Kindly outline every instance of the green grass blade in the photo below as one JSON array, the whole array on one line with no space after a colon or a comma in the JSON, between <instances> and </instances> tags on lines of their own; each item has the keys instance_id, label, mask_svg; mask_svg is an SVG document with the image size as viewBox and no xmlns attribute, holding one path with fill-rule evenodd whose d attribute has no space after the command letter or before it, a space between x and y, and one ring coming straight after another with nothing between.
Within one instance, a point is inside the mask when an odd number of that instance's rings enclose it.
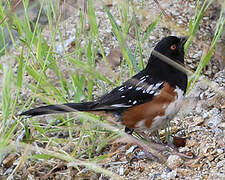
<instances>
[{"instance_id":1,"label":"green grass blade","mask_svg":"<svg viewBox=\"0 0 225 180\"><path fill-rule=\"evenodd\" d=\"M134 73L133 69L135 68L138 71L140 71L138 65L137 65L135 57L133 56L130 50L127 46L123 36L121 32L121 29L116 22L114 18L110 12L108 8L109 7L104 6L104 8L108 16L113 29L113 31L117 39L118 40L123 53L124 57L125 58L130 70L130 74L133 75Z\"/></svg>"}]
</instances>

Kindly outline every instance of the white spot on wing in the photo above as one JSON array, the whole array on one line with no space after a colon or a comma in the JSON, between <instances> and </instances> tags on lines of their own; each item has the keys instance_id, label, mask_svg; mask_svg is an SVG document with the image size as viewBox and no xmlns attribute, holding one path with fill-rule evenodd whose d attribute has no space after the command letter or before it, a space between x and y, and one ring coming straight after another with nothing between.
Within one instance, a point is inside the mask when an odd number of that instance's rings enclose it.
<instances>
[{"instance_id":1,"label":"white spot on wing","mask_svg":"<svg viewBox=\"0 0 225 180\"><path fill-rule=\"evenodd\" d=\"M149 86L146 90L147 93L149 93L153 86L153 84Z\"/></svg>"},{"instance_id":2,"label":"white spot on wing","mask_svg":"<svg viewBox=\"0 0 225 180\"><path fill-rule=\"evenodd\" d=\"M137 102L136 99L133 103L134 106Z\"/></svg>"},{"instance_id":3,"label":"white spot on wing","mask_svg":"<svg viewBox=\"0 0 225 180\"><path fill-rule=\"evenodd\" d=\"M126 86L123 86L118 89L120 91L124 91L125 87Z\"/></svg>"},{"instance_id":4,"label":"white spot on wing","mask_svg":"<svg viewBox=\"0 0 225 180\"><path fill-rule=\"evenodd\" d=\"M136 85L137 86L145 81L147 79L143 78L145 79L141 79Z\"/></svg>"},{"instance_id":5,"label":"white spot on wing","mask_svg":"<svg viewBox=\"0 0 225 180\"><path fill-rule=\"evenodd\" d=\"M155 85L156 90L157 89L164 83L162 82L158 83Z\"/></svg>"},{"instance_id":6,"label":"white spot on wing","mask_svg":"<svg viewBox=\"0 0 225 180\"><path fill-rule=\"evenodd\" d=\"M153 90L148 93L150 94L154 94L155 90L154 92Z\"/></svg>"},{"instance_id":7,"label":"white spot on wing","mask_svg":"<svg viewBox=\"0 0 225 180\"><path fill-rule=\"evenodd\" d=\"M133 88L133 86L131 86L127 88L129 89L129 90Z\"/></svg>"},{"instance_id":8,"label":"white spot on wing","mask_svg":"<svg viewBox=\"0 0 225 180\"><path fill-rule=\"evenodd\" d=\"M164 82L162 82L155 84L151 84L146 90L146 92L150 94L154 94L157 90L163 83Z\"/></svg>"},{"instance_id":9,"label":"white spot on wing","mask_svg":"<svg viewBox=\"0 0 225 180\"><path fill-rule=\"evenodd\" d=\"M132 105L119 104L115 104L111 105L111 107L130 107Z\"/></svg>"},{"instance_id":10,"label":"white spot on wing","mask_svg":"<svg viewBox=\"0 0 225 180\"><path fill-rule=\"evenodd\" d=\"M125 98L127 96L123 95L122 94L121 98Z\"/></svg>"},{"instance_id":11,"label":"white spot on wing","mask_svg":"<svg viewBox=\"0 0 225 180\"><path fill-rule=\"evenodd\" d=\"M137 87L136 90L138 91L142 89L142 87Z\"/></svg>"},{"instance_id":12,"label":"white spot on wing","mask_svg":"<svg viewBox=\"0 0 225 180\"><path fill-rule=\"evenodd\" d=\"M156 96L160 94L160 91L155 91L154 96Z\"/></svg>"}]
</instances>

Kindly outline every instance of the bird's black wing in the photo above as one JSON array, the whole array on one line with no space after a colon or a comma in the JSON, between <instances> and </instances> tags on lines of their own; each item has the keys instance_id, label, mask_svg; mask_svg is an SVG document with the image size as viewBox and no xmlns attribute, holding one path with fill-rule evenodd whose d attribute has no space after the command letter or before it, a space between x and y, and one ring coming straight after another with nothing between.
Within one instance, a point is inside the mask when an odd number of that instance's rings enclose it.
<instances>
[{"instance_id":1,"label":"bird's black wing","mask_svg":"<svg viewBox=\"0 0 225 180\"><path fill-rule=\"evenodd\" d=\"M142 71L127 81L125 82L120 86L114 89L110 92L106 94L101 97L96 101L96 105L93 108L93 110L99 110L118 111L122 111L126 109L146 102L150 100L156 95L159 93L163 86L164 82L156 79L147 74Z\"/></svg>"}]
</instances>

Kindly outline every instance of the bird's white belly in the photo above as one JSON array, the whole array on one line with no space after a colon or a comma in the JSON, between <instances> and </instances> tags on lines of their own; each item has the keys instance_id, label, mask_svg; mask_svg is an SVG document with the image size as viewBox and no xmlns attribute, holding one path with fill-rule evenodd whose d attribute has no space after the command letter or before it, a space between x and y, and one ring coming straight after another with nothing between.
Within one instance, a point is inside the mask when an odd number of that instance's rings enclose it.
<instances>
[{"instance_id":1,"label":"bird's white belly","mask_svg":"<svg viewBox=\"0 0 225 180\"><path fill-rule=\"evenodd\" d=\"M153 132L159 129L162 129L168 126L168 123L173 119L176 114L180 109L182 104L182 101L184 97L183 92L181 89L177 88L176 87L175 92L177 92L177 96L175 100L171 103L165 107L165 115L163 116L156 116L153 120L150 131Z\"/></svg>"}]
</instances>

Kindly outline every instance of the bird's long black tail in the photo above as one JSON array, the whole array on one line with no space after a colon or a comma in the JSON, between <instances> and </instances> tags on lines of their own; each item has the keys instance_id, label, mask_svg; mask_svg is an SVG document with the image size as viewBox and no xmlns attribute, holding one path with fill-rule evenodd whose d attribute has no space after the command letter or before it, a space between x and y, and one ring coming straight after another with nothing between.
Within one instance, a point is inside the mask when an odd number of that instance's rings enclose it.
<instances>
[{"instance_id":1,"label":"bird's long black tail","mask_svg":"<svg viewBox=\"0 0 225 180\"><path fill-rule=\"evenodd\" d=\"M86 102L84 103L70 103L58 105L54 105L42 106L37 108L31 109L27 111L21 113L20 115L31 116L35 116L47 114L63 113L67 112L80 111L92 111L95 104L95 102Z\"/></svg>"}]
</instances>

